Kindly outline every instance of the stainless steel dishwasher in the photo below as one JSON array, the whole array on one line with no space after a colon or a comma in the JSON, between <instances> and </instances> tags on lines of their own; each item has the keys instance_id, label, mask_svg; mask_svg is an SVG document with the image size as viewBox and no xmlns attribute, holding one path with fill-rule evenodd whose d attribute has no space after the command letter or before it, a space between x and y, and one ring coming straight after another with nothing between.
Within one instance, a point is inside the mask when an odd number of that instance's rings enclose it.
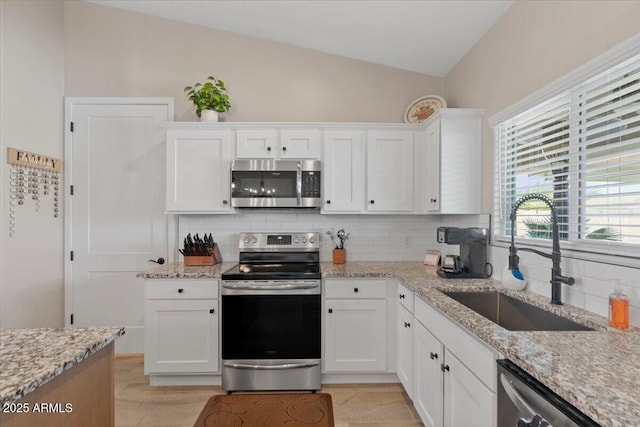
<instances>
[{"instance_id":1,"label":"stainless steel dishwasher","mask_svg":"<svg viewBox=\"0 0 640 427\"><path fill-rule=\"evenodd\" d=\"M498 427L601 427L599 425L519 367L508 359L498 360Z\"/></svg>"}]
</instances>

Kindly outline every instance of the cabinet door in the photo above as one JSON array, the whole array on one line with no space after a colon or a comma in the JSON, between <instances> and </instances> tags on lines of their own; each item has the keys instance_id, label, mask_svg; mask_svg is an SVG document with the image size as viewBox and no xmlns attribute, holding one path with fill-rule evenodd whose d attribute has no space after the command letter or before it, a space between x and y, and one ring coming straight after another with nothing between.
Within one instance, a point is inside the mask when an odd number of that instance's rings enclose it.
<instances>
[{"instance_id":1,"label":"cabinet door","mask_svg":"<svg viewBox=\"0 0 640 427\"><path fill-rule=\"evenodd\" d=\"M444 387L444 403L445 425L453 427L464 427L472 425L476 427L493 427L497 424L496 405L496 394L491 391L460 362L451 352L447 350L445 356Z\"/></svg>"},{"instance_id":2,"label":"cabinet door","mask_svg":"<svg viewBox=\"0 0 640 427\"><path fill-rule=\"evenodd\" d=\"M145 306L145 373L213 373L219 371L218 320L218 299L200 299L198 300L147 300Z\"/></svg>"},{"instance_id":3,"label":"cabinet door","mask_svg":"<svg viewBox=\"0 0 640 427\"><path fill-rule=\"evenodd\" d=\"M367 136L367 192L366 205L368 211L379 212L389 211L408 212L413 210L413 131L368 131Z\"/></svg>"},{"instance_id":4,"label":"cabinet door","mask_svg":"<svg viewBox=\"0 0 640 427\"><path fill-rule=\"evenodd\" d=\"M406 392L409 398L413 399L413 335L414 321L413 314L409 312L406 308L399 304L398 309L397 340L397 374L400 381L403 385Z\"/></svg>"},{"instance_id":5,"label":"cabinet door","mask_svg":"<svg viewBox=\"0 0 640 427\"><path fill-rule=\"evenodd\" d=\"M230 212L230 166L232 158L232 144L230 130L180 130L167 132L167 166L166 189L166 211L171 212Z\"/></svg>"},{"instance_id":6,"label":"cabinet door","mask_svg":"<svg viewBox=\"0 0 640 427\"><path fill-rule=\"evenodd\" d=\"M282 129L280 133L280 157L284 159L319 159L321 155L320 131L317 129Z\"/></svg>"},{"instance_id":7,"label":"cabinet door","mask_svg":"<svg viewBox=\"0 0 640 427\"><path fill-rule=\"evenodd\" d=\"M326 310L325 317L325 337L324 360L326 372L384 372L386 368L386 300L382 299L356 299L340 300L327 299L325 303Z\"/></svg>"},{"instance_id":8,"label":"cabinet door","mask_svg":"<svg viewBox=\"0 0 640 427\"><path fill-rule=\"evenodd\" d=\"M335 131L325 131L323 141L323 192L324 204L322 209L324 213L343 213L350 212L356 213L364 211L364 171L362 135L361 131Z\"/></svg>"},{"instance_id":9,"label":"cabinet door","mask_svg":"<svg viewBox=\"0 0 640 427\"><path fill-rule=\"evenodd\" d=\"M414 352L413 363L414 385L413 400L415 408L426 427L443 427L443 378L441 367L444 355L443 345L423 325L416 321L413 325L414 335Z\"/></svg>"},{"instance_id":10,"label":"cabinet door","mask_svg":"<svg viewBox=\"0 0 640 427\"><path fill-rule=\"evenodd\" d=\"M427 138L427 157L426 161L427 167L427 192L426 196L427 200L427 211L440 211L440 120L433 122L426 130Z\"/></svg>"},{"instance_id":11,"label":"cabinet door","mask_svg":"<svg viewBox=\"0 0 640 427\"><path fill-rule=\"evenodd\" d=\"M236 158L276 158L278 154L278 131L274 129L239 129L236 133Z\"/></svg>"}]
</instances>

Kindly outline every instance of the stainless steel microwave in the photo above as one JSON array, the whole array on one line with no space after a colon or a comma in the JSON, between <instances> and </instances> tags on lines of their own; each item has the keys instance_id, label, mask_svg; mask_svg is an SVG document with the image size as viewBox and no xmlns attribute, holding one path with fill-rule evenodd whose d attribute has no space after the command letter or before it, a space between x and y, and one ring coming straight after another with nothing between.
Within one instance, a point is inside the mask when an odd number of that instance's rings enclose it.
<instances>
[{"instance_id":1,"label":"stainless steel microwave","mask_svg":"<svg viewBox=\"0 0 640 427\"><path fill-rule=\"evenodd\" d=\"M246 208L321 208L321 160L284 160L262 159L239 159L232 162L231 171L231 203L233 207Z\"/></svg>"}]
</instances>

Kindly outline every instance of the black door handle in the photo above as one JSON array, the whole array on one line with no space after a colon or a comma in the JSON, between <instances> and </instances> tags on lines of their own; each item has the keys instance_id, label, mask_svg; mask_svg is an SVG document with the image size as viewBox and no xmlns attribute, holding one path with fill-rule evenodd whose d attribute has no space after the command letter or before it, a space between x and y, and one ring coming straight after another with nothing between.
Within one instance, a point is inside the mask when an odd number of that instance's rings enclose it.
<instances>
[{"instance_id":1,"label":"black door handle","mask_svg":"<svg viewBox=\"0 0 640 427\"><path fill-rule=\"evenodd\" d=\"M216 311L214 309L210 309L209 312L210 313L212 314Z\"/></svg>"},{"instance_id":2,"label":"black door handle","mask_svg":"<svg viewBox=\"0 0 640 427\"><path fill-rule=\"evenodd\" d=\"M161 257L156 260L148 260L148 262L153 262L158 264L161 265L165 263L165 259Z\"/></svg>"},{"instance_id":3,"label":"black door handle","mask_svg":"<svg viewBox=\"0 0 640 427\"><path fill-rule=\"evenodd\" d=\"M179 288L178 291L178 293L183 293L184 291L184 289L183 288Z\"/></svg>"},{"instance_id":4,"label":"black door handle","mask_svg":"<svg viewBox=\"0 0 640 427\"><path fill-rule=\"evenodd\" d=\"M332 202L329 200L327 200L326 203L329 204Z\"/></svg>"},{"instance_id":5,"label":"black door handle","mask_svg":"<svg viewBox=\"0 0 640 427\"><path fill-rule=\"evenodd\" d=\"M356 293L360 291L359 290L356 286L356 288L354 288L354 292Z\"/></svg>"},{"instance_id":6,"label":"black door handle","mask_svg":"<svg viewBox=\"0 0 640 427\"><path fill-rule=\"evenodd\" d=\"M450 369L449 365L447 365L441 364L441 369L443 372L446 371L450 371Z\"/></svg>"},{"instance_id":7,"label":"black door handle","mask_svg":"<svg viewBox=\"0 0 640 427\"><path fill-rule=\"evenodd\" d=\"M370 200L370 204L374 204L376 202L374 200Z\"/></svg>"},{"instance_id":8,"label":"black door handle","mask_svg":"<svg viewBox=\"0 0 640 427\"><path fill-rule=\"evenodd\" d=\"M333 313L333 311L330 307L330 309L328 309L328 313Z\"/></svg>"},{"instance_id":9,"label":"black door handle","mask_svg":"<svg viewBox=\"0 0 640 427\"><path fill-rule=\"evenodd\" d=\"M283 148L282 146L282 151L286 151L287 149L285 145Z\"/></svg>"},{"instance_id":10,"label":"black door handle","mask_svg":"<svg viewBox=\"0 0 640 427\"><path fill-rule=\"evenodd\" d=\"M431 360L437 359L438 358L438 354L436 353L431 352L430 355Z\"/></svg>"},{"instance_id":11,"label":"black door handle","mask_svg":"<svg viewBox=\"0 0 640 427\"><path fill-rule=\"evenodd\" d=\"M405 297L405 295L403 294L399 294L399 299L404 299Z\"/></svg>"}]
</instances>

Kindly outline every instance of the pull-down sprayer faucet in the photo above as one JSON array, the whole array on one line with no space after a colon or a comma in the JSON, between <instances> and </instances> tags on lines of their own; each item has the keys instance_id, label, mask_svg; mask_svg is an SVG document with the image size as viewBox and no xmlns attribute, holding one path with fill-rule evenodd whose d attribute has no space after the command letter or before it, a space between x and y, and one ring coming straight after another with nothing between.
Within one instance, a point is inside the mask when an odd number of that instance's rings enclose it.
<instances>
[{"instance_id":1,"label":"pull-down sprayer faucet","mask_svg":"<svg viewBox=\"0 0 640 427\"><path fill-rule=\"evenodd\" d=\"M557 212L551 200L545 195L538 193L531 193L523 196L514 203L510 214L511 226L511 245L509 251L509 270L518 270L519 257L517 255L517 249L514 242L516 213L522 204L531 200L539 200L545 203L551 209L552 241L552 253L550 254L529 248L522 248L519 250L531 252L552 260L551 281L552 290L551 295L551 304L562 305L561 296L561 284L573 285L576 281L571 277L562 276L560 264L561 260L558 226L558 217Z\"/></svg>"}]
</instances>

